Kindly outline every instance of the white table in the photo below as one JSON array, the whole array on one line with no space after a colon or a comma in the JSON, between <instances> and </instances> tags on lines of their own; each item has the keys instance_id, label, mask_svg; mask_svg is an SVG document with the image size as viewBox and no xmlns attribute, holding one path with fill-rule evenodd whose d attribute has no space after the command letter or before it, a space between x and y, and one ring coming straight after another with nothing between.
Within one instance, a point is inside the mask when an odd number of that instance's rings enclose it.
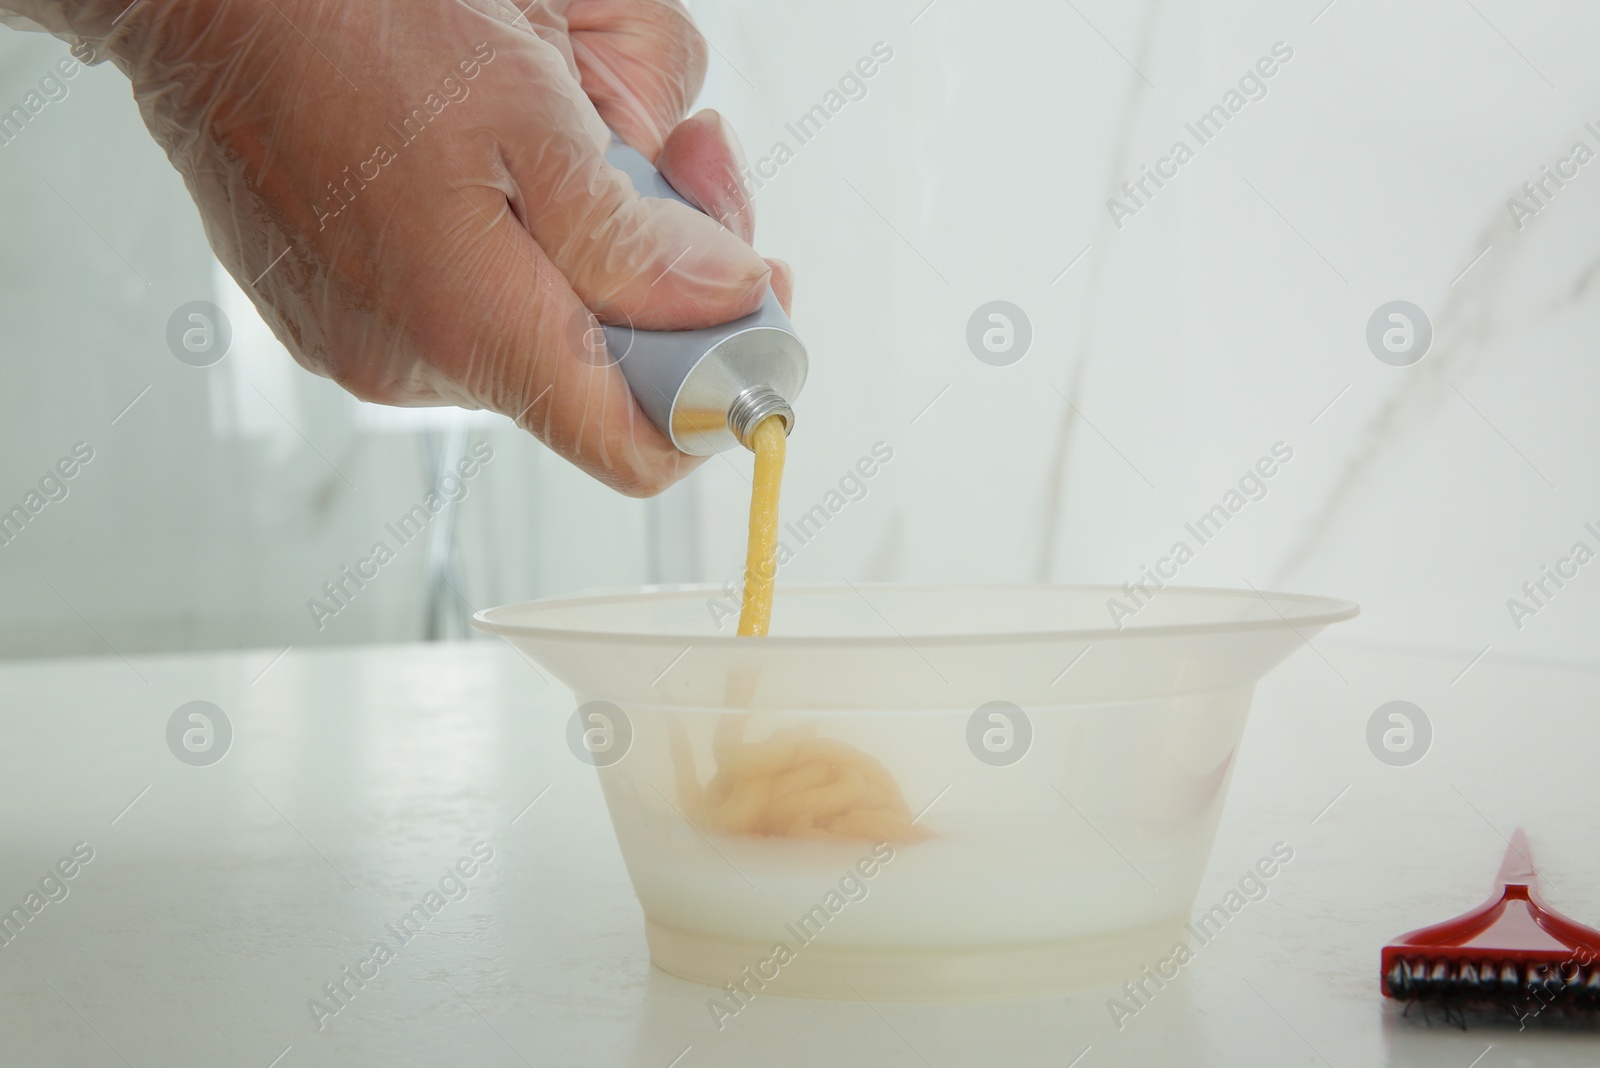
<instances>
[{"instance_id":1,"label":"white table","mask_svg":"<svg viewBox=\"0 0 1600 1068\"><path fill-rule=\"evenodd\" d=\"M1404 1018L1377 994L1378 947L1392 935L1459 913L1484 897L1511 828L1526 825L1553 904L1578 919L1600 924L1594 761L1600 750L1600 672L1484 658L1461 675L1468 658L1352 648L1319 639L1262 684L1200 901L1210 905L1279 839L1296 851L1263 900L1250 905L1119 1033L1102 994L1067 999L875 1005L762 997L718 1033L706 1007L709 990L655 971L593 771L572 758L562 738L572 699L499 643L240 654L15 662L0 668L0 906L10 907L80 840L95 855L0 953L0 1063L8 1066L335 1065L611 1066L896 1065L1219 1065L1434 1065L1452 1068L1600 1064L1600 1031L1476 1027L1470 1031ZM494 855L403 949L317 1031L306 1003L378 939L480 840ZM1413 700L1431 716L1436 738L1425 760L1404 769L1382 765L1366 748L1365 722L1381 702ZM165 725L180 703L212 700L228 714L236 736L220 764L188 767L167 749Z\"/></svg>"}]
</instances>

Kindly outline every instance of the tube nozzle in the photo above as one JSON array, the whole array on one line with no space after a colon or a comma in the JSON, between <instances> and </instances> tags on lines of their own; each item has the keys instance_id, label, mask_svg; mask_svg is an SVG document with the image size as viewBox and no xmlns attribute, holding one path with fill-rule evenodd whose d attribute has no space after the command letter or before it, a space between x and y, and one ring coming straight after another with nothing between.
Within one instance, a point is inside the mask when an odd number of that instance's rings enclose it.
<instances>
[{"instance_id":1,"label":"tube nozzle","mask_svg":"<svg viewBox=\"0 0 1600 1068\"><path fill-rule=\"evenodd\" d=\"M749 388L740 393L729 407L726 418L728 427L738 441L748 449L754 449L754 430L768 417L776 415L783 419L785 435L791 434L795 419L794 413L788 402L772 388L764 385Z\"/></svg>"}]
</instances>

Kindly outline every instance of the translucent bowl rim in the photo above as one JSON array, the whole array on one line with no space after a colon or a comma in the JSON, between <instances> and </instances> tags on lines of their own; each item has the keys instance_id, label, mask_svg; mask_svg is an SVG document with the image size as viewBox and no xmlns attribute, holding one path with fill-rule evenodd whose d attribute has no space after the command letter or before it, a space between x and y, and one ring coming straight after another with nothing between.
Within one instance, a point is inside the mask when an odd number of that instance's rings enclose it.
<instances>
[{"instance_id":1,"label":"translucent bowl rim","mask_svg":"<svg viewBox=\"0 0 1600 1068\"><path fill-rule=\"evenodd\" d=\"M725 588L710 583L658 585L561 595L480 610L471 618L474 628L502 636L609 644L684 645L735 648L754 641L773 649L854 646L902 646L909 640L896 632L884 635L799 636L771 635L758 638L728 634L701 635L640 631L617 631L503 622L502 616L527 610L599 605L686 595L725 595ZM982 633L916 634L914 641L921 644L999 644L1046 641L1119 641L1162 637L1206 635L1321 627L1357 617L1361 607L1352 601L1315 595L1216 587L1166 586L1160 593L1262 599L1275 610L1276 618L1140 625L1134 622L1121 629L1109 627ZM854 594L863 596L874 591L952 592L1001 591L1100 593L1110 596L1126 596L1122 586L1094 584L916 584L848 583L778 586L776 596L811 594ZM1302 609L1299 614L1285 615L1285 606Z\"/></svg>"}]
</instances>

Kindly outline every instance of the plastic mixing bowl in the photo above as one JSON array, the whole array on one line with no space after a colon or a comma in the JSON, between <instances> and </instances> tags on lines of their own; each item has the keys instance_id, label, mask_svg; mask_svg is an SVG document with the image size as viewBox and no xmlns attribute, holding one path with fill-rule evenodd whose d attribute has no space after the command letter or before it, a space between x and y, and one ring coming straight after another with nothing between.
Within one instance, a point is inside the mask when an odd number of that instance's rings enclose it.
<instances>
[{"instance_id":1,"label":"plastic mixing bowl","mask_svg":"<svg viewBox=\"0 0 1600 1068\"><path fill-rule=\"evenodd\" d=\"M539 601L482 611L474 624L503 636L573 689L578 704L569 735L596 764L622 854L644 913L652 962L670 973L723 988L729 1006L757 993L852 998L909 998L1037 993L1119 984L1171 950L1192 908L1218 823L1254 687L1267 672L1328 624L1356 616L1355 604L1315 596L1167 587L1115 627L1109 602L1134 603L1113 587L847 586L779 589L770 637L737 638L713 587L668 587ZM923 840L897 842L724 833L695 818L688 797L711 779L718 724L754 741L788 729L843 743L877 759L898 784Z\"/></svg>"}]
</instances>

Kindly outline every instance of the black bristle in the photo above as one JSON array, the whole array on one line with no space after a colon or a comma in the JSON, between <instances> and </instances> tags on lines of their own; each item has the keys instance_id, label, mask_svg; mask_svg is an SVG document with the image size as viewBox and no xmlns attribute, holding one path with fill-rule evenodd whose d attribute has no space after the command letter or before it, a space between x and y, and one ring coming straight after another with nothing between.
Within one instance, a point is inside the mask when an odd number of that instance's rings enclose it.
<instances>
[{"instance_id":1,"label":"black bristle","mask_svg":"<svg viewBox=\"0 0 1600 1068\"><path fill-rule=\"evenodd\" d=\"M1441 960L1434 962L1428 978L1428 983L1430 988L1441 992L1447 989L1451 984L1451 967L1449 962Z\"/></svg>"},{"instance_id":2,"label":"black bristle","mask_svg":"<svg viewBox=\"0 0 1600 1068\"><path fill-rule=\"evenodd\" d=\"M1585 966L1575 960L1519 963L1514 961L1460 960L1449 957L1395 959L1384 977L1391 997L1406 1002L1407 1015L1412 1004L1421 1006L1425 1020L1432 1019L1429 1008L1442 1010L1445 1020L1466 1028L1468 1011L1492 1013L1488 1021L1514 1022L1520 1027L1600 1010L1600 964Z\"/></svg>"}]
</instances>

